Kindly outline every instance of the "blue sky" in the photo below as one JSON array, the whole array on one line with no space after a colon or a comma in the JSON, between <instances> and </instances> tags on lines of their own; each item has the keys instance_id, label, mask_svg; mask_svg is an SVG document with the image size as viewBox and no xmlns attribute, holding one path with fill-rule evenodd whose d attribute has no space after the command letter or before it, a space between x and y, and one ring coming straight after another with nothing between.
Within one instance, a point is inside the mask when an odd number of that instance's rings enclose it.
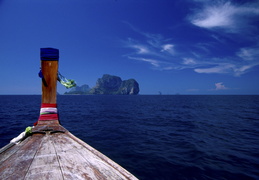
<instances>
[{"instance_id":1,"label":"blue sky","mask_svg":"<svg viewBox=\"0 0 259 180\"><path fill-rule=\"evenodd\" d=\"M140 83L140 94L156 94L160 91L165 94L259 94L259 0L253 0L248 1L242 0L237 1L221 0L210 1L202 0L91 0L0 0L0 71L1 83L0 94L41 94L41 81L38 76L40 65L40 47L51 47L60 49L59 70L61 74L76 81L78 85L88 84L91 88L103 74L119 75L123 80L134 78ZM67 91L64 86L58 85L58 92L63 93Z\"/></svg>"}]
</instances>

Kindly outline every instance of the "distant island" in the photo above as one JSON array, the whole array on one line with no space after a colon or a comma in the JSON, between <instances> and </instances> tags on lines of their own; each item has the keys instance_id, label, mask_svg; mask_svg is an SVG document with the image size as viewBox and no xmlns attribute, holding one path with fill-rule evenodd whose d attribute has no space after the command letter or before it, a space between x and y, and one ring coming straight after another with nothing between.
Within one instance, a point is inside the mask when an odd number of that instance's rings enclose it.
<instances>
[{"instance_id":1,"label":"distant island","mask_svg":"<svg viewBox=\"0 0 259 180\"><path fill-rule=\"evenodd\" d=\"M96 94L103 95L137 95L139 92L139 86L138 82L134 79L123 80L119 77L113 75L105 74L101 77L103 78L98 78L96 85L92 88L91 88L87 85L77 86L73 88L68 92L65 92L66 95L76 95L74 94L81 95L88 95L86 94L92 95Z\"/></svg>"}]
</instances>

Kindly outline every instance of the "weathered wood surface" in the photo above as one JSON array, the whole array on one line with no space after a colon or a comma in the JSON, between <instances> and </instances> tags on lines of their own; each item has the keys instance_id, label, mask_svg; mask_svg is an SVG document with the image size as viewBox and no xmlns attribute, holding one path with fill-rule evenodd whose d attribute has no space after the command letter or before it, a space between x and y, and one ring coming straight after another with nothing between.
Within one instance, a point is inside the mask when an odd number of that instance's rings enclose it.
<instances>
[{"instance_id":1,"label":"weathered wood surface","mask_svg":"<svg viewBox=\"0 0 259 180\"><path fill-rule=\"evenodd\" d=\"M136 177L107 157L96 150L67 131L65 133L52 131L45 131L45 133L39 131L40 133L34 132L36 133L29 137L19 144L12 147L8 150L0 154L0 180L13 179L17 180L20 179L69 179L94 179L98 180L103 179L112 179L116 180L123 179L137 179Z\"/></svg>"}]
</instances>

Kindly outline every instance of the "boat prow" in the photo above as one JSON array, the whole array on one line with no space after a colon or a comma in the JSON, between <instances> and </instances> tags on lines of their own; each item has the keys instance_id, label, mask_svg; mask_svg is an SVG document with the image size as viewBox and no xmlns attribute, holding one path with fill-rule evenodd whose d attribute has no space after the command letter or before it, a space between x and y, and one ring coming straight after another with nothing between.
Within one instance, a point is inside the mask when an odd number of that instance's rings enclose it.
<instances>
[{"instance_id":1,"label":"boat prow","mask_svg":"<svg viewBox=\"0 0 259 180\"><path fill-rule=\"evenodd\" d=\"M0 156L0 173L1 171L0 179L97 179L112 179L116 180L121 179L137 179L133 175L116 163L86 143L76 137L64 128L61 126L52 127L45 130L41 127L36 126L33 130L32 135L28 137L20 143L3 152Z\"/></svg>"},{"instance_id":2,"label":"boat prow","mask_svg":"<svg viewBox=\"0 0 259 180\"><path fill-rule=\"evenodd\" d=\"M73 135L61 125L60 125L57 111L56 98L56 86L59 54L57 49L49 48L43 48L41 51L41 70L40 74L42 79L42 101L39 119L33 128L31 129L29 134L23 133L18 144L14 144L18 141L12 142L0 150L0 180L13 179L15 180L20 179L65 179L69 180L74 179L93 179L97 180L104 179L112 179L116 180L123 179L137 179L136 177L119 165L89 145Z\"/></svg>"}]
</instances>

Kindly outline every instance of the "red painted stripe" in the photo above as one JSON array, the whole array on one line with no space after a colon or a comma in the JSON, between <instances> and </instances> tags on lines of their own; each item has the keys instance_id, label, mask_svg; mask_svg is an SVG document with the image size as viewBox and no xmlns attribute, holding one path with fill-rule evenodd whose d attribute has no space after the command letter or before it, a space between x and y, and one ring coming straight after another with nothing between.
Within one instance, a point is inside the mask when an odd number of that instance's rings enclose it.
<instances>
[{"instance_id":1,"label":"red painted stripe","mask_svg":"<svg viewBox=\"0 0 259 180\"><path fill-rule=\"evenodd\" d=\"M56 104L42 103L41 106L41 108L57 108L57 104Z\"/></svg>"},{"instance_id":2,"label":"red painted stripe","mask_svg":"<svg viewBox=\"0 0 259 180\"><path fill-rule=\"evenodd\" d=\"M38 118L39 121L44 120L58 120L58 114L43 114L45 115L40 115L39 120Z\"/></svg>"}]
</instances>

